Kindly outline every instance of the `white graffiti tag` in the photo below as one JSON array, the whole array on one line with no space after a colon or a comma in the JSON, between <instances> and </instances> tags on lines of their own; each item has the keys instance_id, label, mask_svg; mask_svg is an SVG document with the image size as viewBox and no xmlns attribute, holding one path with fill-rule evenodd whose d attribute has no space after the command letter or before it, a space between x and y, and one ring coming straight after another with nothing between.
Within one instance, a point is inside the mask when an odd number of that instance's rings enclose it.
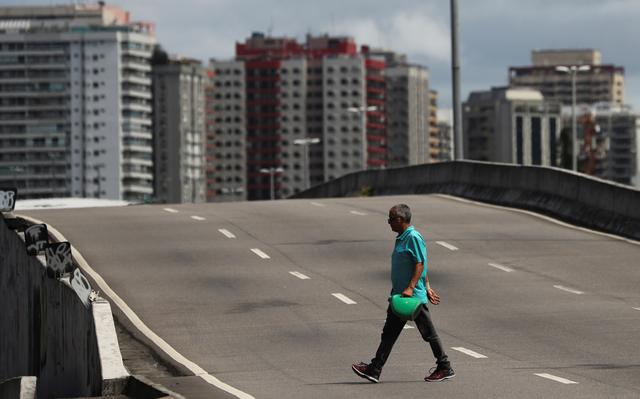
<instances>
[{"instance_id":1,"label":"white graffiti tag","mask_svg":"<svg viewBox=\"0 0 640 399\"><path fill-rule=\"evenodd\" d=\"M9 212L13 211L15 204L15 191L6 191L0 190L0 212Z\"/></svg>"},{"instance_id":2,"label":"white graffiti tag","mask_svg":"<svg viewBox=\"0 0 640 399\"><path fill-rule=\"evenodd\" d=\"M25 230L25 240L27 252L30 255L38 255L41 251L45 250L48 245L48 237L47 226L44 224L37 225L33 225Z\"/></svg>"},{"instance_id":3,"label":"white graffiti tag","mask_svg":"<svg viewBox=\"0 0 640 399\"><path fill-rule=\"evenodd\" d=\"M71 281L71 286L77 294L81 300L85 307L89 307L90 302L89 298L91 293L91 288L89 283L85 276L81 272L79 268L75 268Z\"/></svg>"},{"instance_id":4,"label":"white graffiti tag","mask_svg":"<svg viewBox=\"0 0 640 399\"><path fill-rule=\"evenodd\" d=\"M47 263L47 267L53 270L57 274L65 273L71 270L72 266L71 246L70 246L69 242L62 242L60 243L50 244L45 251Z\"/></svg>"}]
</instances>

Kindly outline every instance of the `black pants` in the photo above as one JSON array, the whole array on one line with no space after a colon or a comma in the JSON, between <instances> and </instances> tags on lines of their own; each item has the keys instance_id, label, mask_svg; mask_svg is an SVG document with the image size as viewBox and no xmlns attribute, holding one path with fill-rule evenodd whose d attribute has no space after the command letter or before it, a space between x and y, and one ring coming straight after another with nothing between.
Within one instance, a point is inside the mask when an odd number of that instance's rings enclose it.
<instances>
[{"instance_id":1,"label":"black pants","mask_svg":"<svg viewBox=\"0 0 640 399\"><path fill-rule=\"evenodd\" d=\"M387 317L381 337L381 342L374 358L370 364L379 371L380 371L386 362L397 339L405 326L406 322L395 315L389 306L387 310ZM446 369L450 368L450 363L435 329L427 306L423 303L419 315L415 318L415 323L424 341L429 343L439 369Z\"/></svg>"}]
</instances>

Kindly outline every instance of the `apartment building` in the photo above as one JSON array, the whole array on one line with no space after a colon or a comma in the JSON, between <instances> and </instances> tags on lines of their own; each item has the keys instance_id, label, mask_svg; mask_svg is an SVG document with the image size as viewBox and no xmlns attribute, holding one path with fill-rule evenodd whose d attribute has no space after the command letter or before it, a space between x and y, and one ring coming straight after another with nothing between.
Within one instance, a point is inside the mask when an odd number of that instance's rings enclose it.
<instances>
[{"instance_id":1,"label":"apartment building","mask_svg":"<svg viewBox=\"0 0 640 399\"><path fill-rule=\"evenodd\" d=\"M539 91L527 88L514 88L502 87L484 91L472 92L463 106L464 152L466 159L532 165L554 166L557 155L557 145L562 121L560 104L547 102Z\"/></svg>"},{"instance_id":2,"label":"apartment building","mask_svg":"<svg viewBox=\"0 0 640 399\"><path fill-rule=\"evenodd\" d=\"M153 191L151 69L149 62L155 40L153 23L131 22L128 11L101 3L93 5L67 5L40 7L0 7L0 185L17 185L21 198L71 197L91 197L140 201L150 200Z\"/></svg>"},{"instance_id":3,"label":"apartment building","mask_svg":"<svg viewBox=\"0 0 640 399\"><path fill-rule=\"evenodd\" d=\"M587 109L583 108L578 120L578 134L580 149L578 155L578 165L581 172L623 184L639 187L640 165L640 117L628 106L622 106L604 103L599 103ZM565 123L571 124L567 115Z\"/></svg>"},{"instance_id":4,"label":"apartment building","mask_svg":"<svg viewBox=\"0 0 640 399\"><path fill-rule=\"evenodd\" d=\"M205 130L205 87L207 83L207 74L200 61L186 58L169 58L165 52L157 47L153 59L154 129L155 201L163 203L200 203L206 201L205 150L206 137Z\"/></svg>"},{"instance_id":5,"label":"apartment building","mask_svg":"<svg viewBox=\"0 0 640 399\"><path fill-rule=\"evenodd\" d=\"M246 112L247 98L245 68L244 61L219 61L211 60L209 67L209 93L207 99L207 202L241 201L247 199L246 183L247 173L247 116Z\"/></svg>"},{"instance_id":6,"label":"apartment building","mask_svg":"<svg viewBox=\"0 0 640 399\"><path fill-rule=\"evenodd\" d=\"M286 197L313 185L360 169L386 167L386 139L384 63L358 51L353 39L346 37L308 36L304 44L287 37L269 37L256 32L243 43L236 43L236 59L227 61L211 60L213 91L211 109L215 114L211 138L215 147L214 162L210 197L220 201L243 199L269 199L273 174L275 198ZM234 71L230 82L224 82L225 71ZM237 160L236 164L228 165L224 162L229 159ZM228 134L233 131L233 140ZM233 176L223 174L233 172Z\"/></svg>"},{"instance_id":7,"label":"apartment building","mask_svg":"<svg viewBox=\"0 0 640 399\"><path fill-rule=\"evenodd\" d=\"M433 161L431 129L430 122L430 94L428 88L428 71L424 67L417 65L402 64L389 67L386 71L388 127L388 167L396 167L421 164Z\"/></svg>"},{"instance_id":8,"label":"apartment building","mask_svg":"<svg viewBox=\"0 0 640 399\"><path fill-rule=\"evenodd\" d=\"M576 103L581 104L592 104L603 102L620 105L624 104L624 68L611 64L602 64L600 51L593 49L560 49L556 50L532 50L532 66L510 67L509 72L509 84L513 87L530 87L539 90L547 101L559 102L564 105L572 105L572 78L571 74L557 69L558 66L581 66L583 70L576 72Z\"/></svg>"}]
</instances>

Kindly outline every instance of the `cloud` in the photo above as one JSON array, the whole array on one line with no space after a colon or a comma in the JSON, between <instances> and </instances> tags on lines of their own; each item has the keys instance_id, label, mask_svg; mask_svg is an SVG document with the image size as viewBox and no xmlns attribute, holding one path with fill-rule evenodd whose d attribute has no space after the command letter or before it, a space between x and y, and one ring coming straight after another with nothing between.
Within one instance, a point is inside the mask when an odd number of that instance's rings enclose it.
<instances>
[{"instance_id":1,"label":"cloud","mask_svg":"<svg viewBox=\"0 0 640 399\"><path fill-rule=\"evenodd\" d=\"M353 36L358 44L368 44L375 47L384 47L402 53L438 62L447 62L450 58L450 45L448 28L442 22L425 13L413 13L405 11L396 13L387 18L363 18L345 19L338 22L331 30Z\"/></svg>"}]
</instances>

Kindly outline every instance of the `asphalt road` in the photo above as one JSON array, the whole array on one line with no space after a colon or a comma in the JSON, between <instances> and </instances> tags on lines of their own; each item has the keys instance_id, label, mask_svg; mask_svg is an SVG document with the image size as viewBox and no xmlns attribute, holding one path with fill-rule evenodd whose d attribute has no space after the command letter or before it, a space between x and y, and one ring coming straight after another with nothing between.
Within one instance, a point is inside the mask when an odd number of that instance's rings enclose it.
<instances>
[{"instance_id":1,"label":"asphalt road","mask_svg":"<svg viewBox=\"0 0 640 399\"><path fill-rule=\"evenodd\" d=\"M388 398L392 397L493 398L640 398L640 245L560 225L528 214L431 195L192 205L150 206L19 212L43 220L60 230L150 328L186 357L221 380L258 398ZM389 265L394 236L386 221L389 207L400 202L411 205L414 224L427 240L431 284L441 295L443 304L431 307L434 321L458 376L442 383L425 383L422 379L435 362L416 328L404 330L377 385L356 377L349 368L353 362L371 360L379 342L389 291ZM347 304L332 294L342 294L356 304Z\"/></svg>"}]
</instances>

